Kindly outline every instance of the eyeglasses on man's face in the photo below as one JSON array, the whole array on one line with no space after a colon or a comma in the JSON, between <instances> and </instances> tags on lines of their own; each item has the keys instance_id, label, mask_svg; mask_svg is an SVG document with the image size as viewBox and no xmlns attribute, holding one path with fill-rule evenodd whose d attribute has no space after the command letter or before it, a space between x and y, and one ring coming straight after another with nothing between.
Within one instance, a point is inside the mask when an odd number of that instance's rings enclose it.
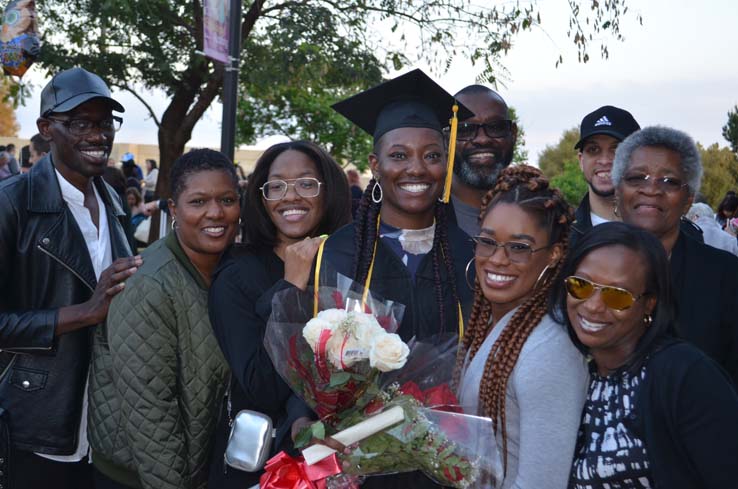
<instances>
[{"instance_id":1,"label":"eyeglasses on man's face","mask_svg":"<svg viewBox=\"0 0 738 489\"><path fill-rule=\"evenodd\" d=\"M260 188L264 199L272 201L283 199L287 194L289 187L292 186L298 196L305 198L310 198L317 197L320 193L322 182L315 178L310 177L287 180L271 180L264 183Z\"/></svg>"},{"instance_id":2,"label":"eyeglasses on man's face","mask_svg":"<svg viewBox=\"0 0 738 489\"><path fill-rule=\"evenodd\" d=\"M645 293L636 296L626 289L618 287L602 285L578 276L569 276L564 281L567 292L573 299L584 301L588 299L594 295L595 291L599 290L602 302L609 308L614 310L621 311L628 309L634 305L637 301L646 295Z\"/></svg>"},{"instance_id":3,"label":"eyeglasses on man's face","mask_svg":"<svg viewBox=\"0 0 738 489\"><path fill-rule=\"evenodd\" d=\"M503 248L507 257L511 262L518 263L526 263L530 260L533 253L550 248L550 246L547 246L534 249L528 243L511 241L503 243L499 242L495 239L480 235L472 238L476 245L475 256L482 258L486 258L492 256L498 248Z\"/></svg>"},{"instance_id":4,"label":"eyeglasses on man's face","mask_svg":"<svg viewBox=\"0 0 738 489\"><path fill-rule=\"evenodd\" d=\"M504 138L510 136L512 129L512 120L505 119L481 124L466 122L459 122L457 130L457 141L469 141L475 139L481 127L487 137L492 138ZM445 128L444 132L447 137L450 135L450 128Z\"/></svg>"},{"instance_id":5,"label":"eyeglasses on man's face","mask_svg":"<svg viewBox=\"0 0 738 489\"><path fill-rule=\"evenodd\" d=\"M123 119L114 115L113 117L101 120L102 121L93 121L85 119L63 119L52 117L45 117L48 119L61 124L65 126L70 133L75 136L85 136L92 132L96 128L102 132L110 133L119 131L122 125Z\"/></svg>"},{"instance_id":6,"label":"eyeglasses on man's face","mask_svg":"<svg viewBox=\"0 0 738 489\"><path fill-rule=\"evenodd\" d=\"M645 188L651 184L655 185L658 190L667 193L674 193L689 185L685 183L680 179L675 177L666 176L662 177L656 177L649 174L641 173L628 173L623 178L624 183L629 187L639 189Z\"/></svg>"}]
</instances>

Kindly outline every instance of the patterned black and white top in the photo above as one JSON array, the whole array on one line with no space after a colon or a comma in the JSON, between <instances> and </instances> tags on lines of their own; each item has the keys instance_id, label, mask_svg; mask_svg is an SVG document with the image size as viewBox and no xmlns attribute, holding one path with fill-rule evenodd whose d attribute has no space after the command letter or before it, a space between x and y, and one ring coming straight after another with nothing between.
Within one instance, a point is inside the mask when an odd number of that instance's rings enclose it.
<instances>
[{"instance_id":1,"label":"patterned black and white top","mask_svg":"<svg viewBox=\"0 0 738 489\"><path fill-rule=\"evenodd\" d=\"M598 374L591 361L590 384L579 430L569 485L569 489L631 489L652 488L653 484L647 451L641 439L636 436L629 427L629 422L633 417L633 402L641 386L647 372L647 363L635 374L623 371L604 377Z\"/></svg>"}]
</instances>

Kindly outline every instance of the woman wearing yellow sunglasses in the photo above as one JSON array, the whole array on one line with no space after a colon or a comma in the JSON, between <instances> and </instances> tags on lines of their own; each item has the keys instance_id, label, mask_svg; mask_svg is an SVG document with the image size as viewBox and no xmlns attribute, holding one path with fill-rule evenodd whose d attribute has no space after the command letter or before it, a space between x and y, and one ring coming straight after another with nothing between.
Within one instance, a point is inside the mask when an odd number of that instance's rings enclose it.
<instances>
[{"instance_id":1,"label":"woman wearing yellow sunglasses","mask_svg":"<svg viewBox=\"0 0 738 489\"><path fill-rule=\"evenodd\" d=\"M675 322L667 256L657 238L648 232L626 224L613 222L600 225L584 236L570 252L562 268L563 287L554 288L550 311L567 326L573 342L583 352L590 355L590 386L582 417L569 484L569 488L584 489L603 487L702 489L735 487L738 475L738 397L727 374L711 359L690 344L673 338Z\"/></svg>"}]
</instances>

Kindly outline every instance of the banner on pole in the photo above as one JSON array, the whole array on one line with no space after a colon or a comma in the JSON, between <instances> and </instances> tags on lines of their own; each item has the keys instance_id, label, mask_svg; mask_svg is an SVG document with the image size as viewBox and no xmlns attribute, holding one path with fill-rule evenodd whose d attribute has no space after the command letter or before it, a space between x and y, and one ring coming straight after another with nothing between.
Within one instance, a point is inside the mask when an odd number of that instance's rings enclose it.
<instances>
[{"instance_id":1,"label":"banner on pole","mask_svg":"<svg viewBox=\"0 0 738 489\"><path fill-rule=\"evenodd\" d=\"M223 63L229 63L229 34L230 0L204 0L203 5L204 14L203 18L204 36L204 52L206 56Z\"/></svg>"}]
</instances>

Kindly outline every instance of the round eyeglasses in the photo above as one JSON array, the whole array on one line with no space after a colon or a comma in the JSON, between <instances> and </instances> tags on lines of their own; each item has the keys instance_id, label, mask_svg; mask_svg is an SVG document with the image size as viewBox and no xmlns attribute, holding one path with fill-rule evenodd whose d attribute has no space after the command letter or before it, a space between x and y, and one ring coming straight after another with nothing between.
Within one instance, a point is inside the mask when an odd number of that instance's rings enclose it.
<instances>
[{"instance_id":1,"label":"round eyeglasses","mask_svg":"<svg viewBox=\"0 0 738 489\"><path fill-rule=\"evenodd\" d=\"M287 194L289 187L292 186L298 196L305 198L313 198L319 196L322 182L315 178L308 177L288 180L271 180L264 183L260 188L264 199L274 201L283 199Z\"/></svg>"},{"instance_id":2,"label":"round eyeglasses","mask_svg":"<svg viewBox=\"0 0 738 489\"><path fill-rule=\"evenodd\" d=\"M547 246L533 249L529 244L522 242L516 242L512 241L504 243L500 243L494 239L483 236L476 236L472 238L476 245L475 255L481 258L486 258L492 256L498 248L503 248L507 257L511 262L518 263L526 263L530 260L533 253L550 248L550 246Z\"/></svg>"},{"instance_id":3,"label":"round eyeglasses","mask_svg":"<svg viewBox=\"0 0 738 489\"><path fill-rule=\"evenodd\" d=\"M618 311L622 311L630 308L640 299L646 295L645 293L635 296L629 291L623 288L598 284L589 280L576 276L569 276L564 281L567 292L571 297L577 300L586 300L593 296L596 290L600 290L600 296L602 301L607 307Z\"/></svg>"},{"instance_id":4,"label":"round eyeglasses","mask_svg":"<svg viewBox=\"0 0 738 489\"><path fill-rule=\"evenodd\" d=\"M115 132L119 131L122 125L123 119L114 115L112 118L106 119L99 121L93 121L85 119L60 119L53 117L45 117L48 119L59 123L65 126L72 135L77 136L84 136L89 134L94 128L98 128L101 132Z\"/></svg>"}]
</instances>

